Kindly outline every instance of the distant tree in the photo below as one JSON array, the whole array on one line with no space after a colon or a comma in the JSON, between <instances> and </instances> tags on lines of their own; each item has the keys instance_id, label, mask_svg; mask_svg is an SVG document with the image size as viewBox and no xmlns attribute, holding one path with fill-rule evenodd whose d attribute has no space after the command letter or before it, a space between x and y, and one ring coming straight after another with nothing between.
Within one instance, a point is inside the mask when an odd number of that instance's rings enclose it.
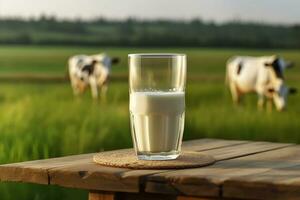
<instances>
[{"instance_id":1,"label":"distant tree","mask_svg":"<svg viewBox=\"0 0 300 200\"><path fill-rule=\"evenodd\" d=\"M194 18L189 21L160 19L154 20L140 20L132 17L124 20L113 20L100 17L90 20L83 20L79 18L74 20L64 19L58 19L54 16L42 14L37 18L22 19L20 18L0 18L0 44L8 44L69 45L86 45L90 46L95 45L128 46L157 46L161 47L176 46L199 47L232 47L255 48L300 48L300 25L287 26L248 22L243 22L236 20L229 22L218 24L213 21L204 21L199 18Z\"/></svg>"}]
</instances>

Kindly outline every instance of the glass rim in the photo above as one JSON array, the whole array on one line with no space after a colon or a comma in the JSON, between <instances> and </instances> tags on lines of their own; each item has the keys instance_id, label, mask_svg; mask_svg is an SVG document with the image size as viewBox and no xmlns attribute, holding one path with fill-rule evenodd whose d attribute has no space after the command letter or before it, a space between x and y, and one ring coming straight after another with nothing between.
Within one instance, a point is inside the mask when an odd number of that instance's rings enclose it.
<instances>
[{"instance_id":1,"label":"glass rim","mask_svg":"<svg viewBox=\"0 0 300 200\"><path fill-rule=\"evenodd\" d=\"M132 58L136 57L137 58L164 58L181 57L185 57L186 55L187 54L175 53L136 53L132 54L128 54L128 57Z\"/></svg>"}]
</instances>

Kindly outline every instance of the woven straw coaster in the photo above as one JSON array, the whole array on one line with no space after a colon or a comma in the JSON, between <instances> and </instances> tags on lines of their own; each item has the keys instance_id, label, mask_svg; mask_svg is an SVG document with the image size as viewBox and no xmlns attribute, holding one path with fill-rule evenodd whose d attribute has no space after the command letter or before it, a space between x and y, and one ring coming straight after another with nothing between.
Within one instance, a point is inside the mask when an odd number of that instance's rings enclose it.
<instances>
[{"instance_id":1,"label":"woven straw coaster","mask_svg":"<svg viewBox=\"0 0 300 200\"><path fill-rule=\"evenodd\" d=\"M175 160L159 161L154 161L138 160L135 152L131 149L127 149L125 150L119 150L106 152L102 152L95 155L94 154L93 161L101 165L113 167L127 168L136 169L172 169L193 168L200 167L209 165L214 163L215 159L211 156L203 153L183 151L179 157Z\"/></svg>"}]
</instances>

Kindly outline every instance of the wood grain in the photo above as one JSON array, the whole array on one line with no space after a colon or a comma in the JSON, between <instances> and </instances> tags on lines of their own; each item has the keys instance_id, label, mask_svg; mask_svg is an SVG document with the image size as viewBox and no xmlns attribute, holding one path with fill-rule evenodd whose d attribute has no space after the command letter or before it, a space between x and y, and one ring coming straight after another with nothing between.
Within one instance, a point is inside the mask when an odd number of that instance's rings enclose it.
<instances>
[{"instance_id":1,"label":"wood grain","mask_svg":"<svg viewBox=\"0 0 300 200\"><path fill-rule=\"evenodd\" d=\"M41 160L30 161L18 163L9 164L1 165L0 168L0 181L4 181L27 182L28 183L49 184L49 179L48 170L55 167L62 166L72 165L76 162L88 159L95 154L82 154L84 155L65 156L67 157L56 158Z\"/></svg>"},{"instance_id":2,"label":"wood grain","mask_svg":"<svg viewBox=\"0 0 300 200\"><path fill-rule=\"evenodd\" d=\"M178 196L176 200L223 200L220 198L208 198L196 197L182 196Z\"/></svg>"},{"instance_id":3,"label":"wood grain","mask_svg":"<svg viewBox=\"0 0 300 200\"><path fill-rule=\"evenodd\" d=\"M163 192L169 194L202 196L215 197L220 197L222 192L221 187L222 183L228 178L232 176L240 176L254 173L258 173L266 169L258 169L243 167L243 163L238 162L239 158L243 158L247 159L252 155L261 155L272 151L279 150L285 151L284 149L294 145L290 144L283 144L263 142L253 142L239 145L230 146L219 149L213 149L204 151L200 151L214 156L219 162L211 166L201 168L172 171L154 174L147 177L145 190L146 192L161 193Z\"/></svg>"},{"instance_id":4,"label":"wood grain","mask_svg":"<svg viewBox=\"0 0 300 200\"><path fill-rule=\"evenodd\" d=\"M250 143L250 141L232 140L230 140L214 139L207 138L205 139L192 140L183 142L182 147L183 150L188 151L202 151L214 149L222 148L230 146L238 145L248 143Z\"/></svg>"},{"instance_id":5,"label":"wood grain","mask_svg":"<svg viewBox=\"0 0 300 200\"><path fill-rule=\"evenodd\" d=\"M115 194L113 193L101 192L103 193L95 192L89 192L89 195L88 200L113 200L117 199L115 198Z\"/></svg>"},{"instance_id":6,"label":"wood grain","mask_svg":"<svg viewBox=\"0 0 300 200\"><path fill-rule=\"evenodd\" d=\"M169 195L155 194L143 193L145 192L137 193L127 193L121 192L111 193L100 191L93 191L89 193L89 200L112 200L155 200L175 200L178 198L175 196Z\"/></svg>"},{"instance_id":7,"label":"wood grain","mask_svg":"<svg viewBox=\"0 0 300 200\"><path fill-rule=\"evenodd\" d=\"M248 168L256 169L260 169L260 173L244 175L242 176L235 176L225 181L223 185L223 194L227 197L242 198L265 199L300 199L300 146L296 146L280 150L272 151L265 155L261 154L261 155L252 156L248 160L240 159L240 166L242 164Z\"/></svg>"},{"instance_id":8,"label":"wood grain","mask_svg":"<svg viewBox=\"0 0 300 200\"><path fill-rule=\"evenodd\" d=\"M91 158L85 162L77 163L73 165L69 166L63 166L54 168L48 170L50 179L50 184L52 184L67 187L83 189L93 190L116 191L139 192L139 176L133 176L122 179L122 174L130 169L122 168L117 168L100 166L92 161L92 158Z\"/></svg>"}]
</instances>

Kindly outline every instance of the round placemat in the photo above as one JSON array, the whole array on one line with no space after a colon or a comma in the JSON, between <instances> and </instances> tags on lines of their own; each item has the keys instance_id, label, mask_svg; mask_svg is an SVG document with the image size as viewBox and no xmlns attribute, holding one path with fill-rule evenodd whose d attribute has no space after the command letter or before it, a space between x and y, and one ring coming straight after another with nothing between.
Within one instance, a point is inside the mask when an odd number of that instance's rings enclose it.
<instances>
[{"instance_id":1,"label":"round placemat","mask_svg":"<svg viewBox=\"0 0 300 200\"><path fill-rule=\"evenodd\" d=\"M200 167L209 165L214 163L215 159L211 156L203 153L183 151L178 158L174 160L158 161L138 160L136 155L134 151L130 149L131 150L120 150L105 152L98 153L93 157L93 161L101 165L113 167L127 168L136 169L172 169L193 168Z\"/></svg>"}]
</instances>

